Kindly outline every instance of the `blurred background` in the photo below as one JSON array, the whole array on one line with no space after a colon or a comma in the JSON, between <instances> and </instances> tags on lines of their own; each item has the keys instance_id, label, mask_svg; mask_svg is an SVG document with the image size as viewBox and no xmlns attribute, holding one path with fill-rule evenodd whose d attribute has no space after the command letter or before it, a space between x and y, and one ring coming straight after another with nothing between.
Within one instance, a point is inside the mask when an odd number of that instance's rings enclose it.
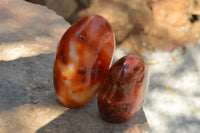
<instances>
[{"instance_id":1,"label":"blurred background","mask_svg":"<svg viewBox=\"0 0 200 133\"><path fill-rule=\"evenodd\" d=\"M126 51L141 55L147 50L163 49L172 50L175 48L180 47L184 48L188 43L194 43L200 39L200 1L198 0L133 0L71 0L27 0L27 1L39 4L46 6L50 9L54 10L57 14L63 16L65 20L72 24L81 18L87 15L92 14L99 14L105 17L111 24L115 32L116 38L117 43L116 44Z\"/></svg>"},{"instance_id":2,"label":"blurred background","mask_svg":"<svg viewBox=\"0 0 200 133\"><path fill-rule=\"evenodd\" d=\"M116 49L114 59L115 61L125 55L133 53L142 57L149 66L150 76L149 86L143 108L150 127L149 133L199 133L200 129L200 37L200 0L25 0L28 2L44 6L54 11L65 19L65 21L71 24L89 14L100 14L108 20L113 28L116 38ZM51 64L46 63L48 58L53 58L56 46L55 45L61 36L61 34L64 30L62 25L66 25L65 22L59 20L50 13L46 13L46 10L38 11L33 8L29 9L22 6L17 8L12 8L12 3L6 8L7 0L3 0L6 5L0 4L0 58L1 62L0 71L1 75L0 79L2 88L6 85L12 85L8 80L14 78L5 72L18 74L12 67L20 66L16 69L22 72L27 69L27 73L33 73L33 75L26 75L28 80L24 81L17 77L12 80L17 82L11 88L22 82L26 85L24 91L16 94L13 99L7 97L7 101L19 100L18 97L29 94L28 100L34 104L40 103L42 101L49 102L48 98L55 97L53 91L46 88L52 88L53 84L47 84L52 81L49 71L51 71ZM52 94L46 99L42 99L40 91L41 87L47 93ZM30 59L32 62L27 62L29 59L15 60L22 57L29 57L31 56L37 56ZM42 67L36 66L30 69L33 63L42 62ZM20 11L25 13L24 18L14 13ZM0 91L0 96L6 96L7 90ZM7 111L7 106L4 104L0 104L2 109ZM18 28L17 21L22 24L22 29ZM32 88L36 94L29 93ZM36 77L33 72L40 72ZM51 107L43 105L46 110ZM38 76L44 79L33 79ZM52 107L52 110L60 112ZM41 111L39 108L35 112ZM43 56L39 54L48 54ZM44 69L50 67L50 70ZM1 101L5 99L0 97ZM37 81L44 81L44 83L39 82ZM40 22L44 22L43 26ZM15 102L12 106L16 106ZM0 120L0 128L1 126L1 118ZM69 25L64 28L69 28ZM16 35L15 33L22 33ZM10 15L11 13L16 15ZM26 41L23 40L25 37Z\"/></svg>"}]
</instances>

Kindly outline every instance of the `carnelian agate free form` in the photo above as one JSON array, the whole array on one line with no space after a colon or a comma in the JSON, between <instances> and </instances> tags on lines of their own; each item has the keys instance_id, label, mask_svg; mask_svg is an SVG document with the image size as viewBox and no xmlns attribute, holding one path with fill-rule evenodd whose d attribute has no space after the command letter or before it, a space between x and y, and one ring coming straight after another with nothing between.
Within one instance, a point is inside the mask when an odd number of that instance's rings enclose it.
<instances>
[{"instance_id":1,"label":"carnelian agate free form","mask_svg":"<svg viewBox=\"0 0 200 133\"><path fill-rule=\"evenodd\" d=\"M59 45L58 45L54 63L54 85L57 96L60 102L65 106L71 108L78 108L86 104L91 101L98 91L103 80L110 66L113 57L113 53L115 48L115 39L113 31L110 25L107 20L102 17L98 15L90 15L80 20L71 26L64 34L60 41Z\"/></svg>"},{"instance_id":2,"label":"carnelian agate free form","mask_svg":"<svg viewBox=\"0 0 200 133\"><path fill-rule=\"evenodd\" d=\"M132 117L138 112L142 105L144 100L146 91L148 86L148 82L149 78L148 73L148 67L140 57L134 55L130 55L124 57L120 59L111 67L109 71L108 71L101 89L100 90L98 96L98 103L99 111L101 116L105 121L112 122L123 122L128 120Z\"/></svg>"}]
</instances>

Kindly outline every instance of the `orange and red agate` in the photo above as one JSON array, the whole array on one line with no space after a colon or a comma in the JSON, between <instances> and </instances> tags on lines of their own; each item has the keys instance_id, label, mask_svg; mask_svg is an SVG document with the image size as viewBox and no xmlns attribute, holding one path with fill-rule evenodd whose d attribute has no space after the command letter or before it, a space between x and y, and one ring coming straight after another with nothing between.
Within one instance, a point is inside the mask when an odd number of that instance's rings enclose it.
<instances>
[{"instance_id":1,"label":"orange and red agate","mask_svg":"<svg viewBox=\"0 0 200 133\"><path fill-rule=\"evenodd\" d=\"M97 15L90 15L80 20L71 26L63 35L57 48L54 64L54 70L53 74L55 91L58 98L61 103L65 106L71 108L78 108L86 104L91 101L98 91L107 72L110 66L113 57L113 53L115 48L115 39L113 30L108 21L101 16Z\"/></svg>"},{"instance_id":2,"label":"orange and red agate","mask_svg":"<svg viewBox=\"0 0 200 133\"><path fill-rule=\"evenodd\" d=\"M129 55L120 59L111 67L109 71L108 71L101 89L100 90L98 94L98 106L101 117L106 121L111 122L122 122L127 121L130 119L138 112L142 105L145 98L145 94L148 86L148 82L149 78L148 73L148 68L144 61L139 57L135 55Z\"/></svg>"}]
</instances>

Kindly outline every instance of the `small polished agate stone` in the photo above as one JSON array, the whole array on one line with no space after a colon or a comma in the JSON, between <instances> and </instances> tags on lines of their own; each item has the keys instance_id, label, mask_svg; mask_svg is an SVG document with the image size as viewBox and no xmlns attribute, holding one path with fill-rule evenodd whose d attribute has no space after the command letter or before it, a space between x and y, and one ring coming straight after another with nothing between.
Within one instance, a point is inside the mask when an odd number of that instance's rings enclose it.
<instances>
[{"instance_id":1,"label":"small polished agate stone","mask_svg":"<svg viewBox=\"0 0 200 133\"><path fill-rule=\"evenodd\" d=\"M101 117L106 121L111 122L122 122L127 121L131 118L138 112L142 105L145 98L145 94L148 86L148 79L149 81L148 72L148 68L144 61L139 57L135 55L129 55L120 59L111 67L106 76L98 95L98 106Z\"/></svg>"},{"instance_id":2,"label":"small polished agate stone","mask_svg":"<svg viewBox=\"0 0 200 133\"><path fill-rule=\"evenodd\" d=\"M54 85L57 97L62 104L67 107L72 108L78 108L86 104L91 101L98 91L103 80L110 66L113 57L113 53L115 48L115 39L113 31L108 21L101 16L97 15L90 15L80 20L71 26L64 34L60 41L59 45L58 45L54 63Z\"/></svg>"}]
</instances>

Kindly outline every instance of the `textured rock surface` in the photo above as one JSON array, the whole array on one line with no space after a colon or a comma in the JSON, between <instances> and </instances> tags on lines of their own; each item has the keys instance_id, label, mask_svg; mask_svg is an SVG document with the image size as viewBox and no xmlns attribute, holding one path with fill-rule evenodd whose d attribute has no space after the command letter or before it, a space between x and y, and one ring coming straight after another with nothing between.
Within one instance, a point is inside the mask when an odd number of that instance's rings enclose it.
<instances>
[{"instance_id":1,"label":"textured rock surface","mask_svg":"<svg viewBox=\"0 0 200 133\"><path fill-rule=\"evenodd\" d=\"M68 109L61 105L56 99L55 90L54 92L52 77L54 54L59 40L62 35L69 26L69 24L62 18L58 16L53 12L44 7L29 3L22 0L3 0L0 4L0 81L0 132L5 133L11 133L16 132L20 133L47 132L57 133L70 132L108 132L106 133L115 132L128 132L141 133L148 130L148 125L142 108L137 115L127 123L120 124L112 124L104 122L99 116L97 108L97 104L95 99L84 107L77 110Z\"/></svg>"},{"instance_id":2,"label":"textured rock surface","mask_svg":"<svg viewBox=\"0 0 200 133\"><path fill-rule=\"evenodd\" d=\"M21 1L15 2L12 0L6 0L0 3L0 38L0 60L12 60L16 59L20 57L26 57L38 55L42 53L50 53L55 52L57 45L58 41L62 35L69 26L69 24L64 21L62 17L56 15L56 13L42 6L33 4L26 2Z\"/></svg>"}]
</instances>

